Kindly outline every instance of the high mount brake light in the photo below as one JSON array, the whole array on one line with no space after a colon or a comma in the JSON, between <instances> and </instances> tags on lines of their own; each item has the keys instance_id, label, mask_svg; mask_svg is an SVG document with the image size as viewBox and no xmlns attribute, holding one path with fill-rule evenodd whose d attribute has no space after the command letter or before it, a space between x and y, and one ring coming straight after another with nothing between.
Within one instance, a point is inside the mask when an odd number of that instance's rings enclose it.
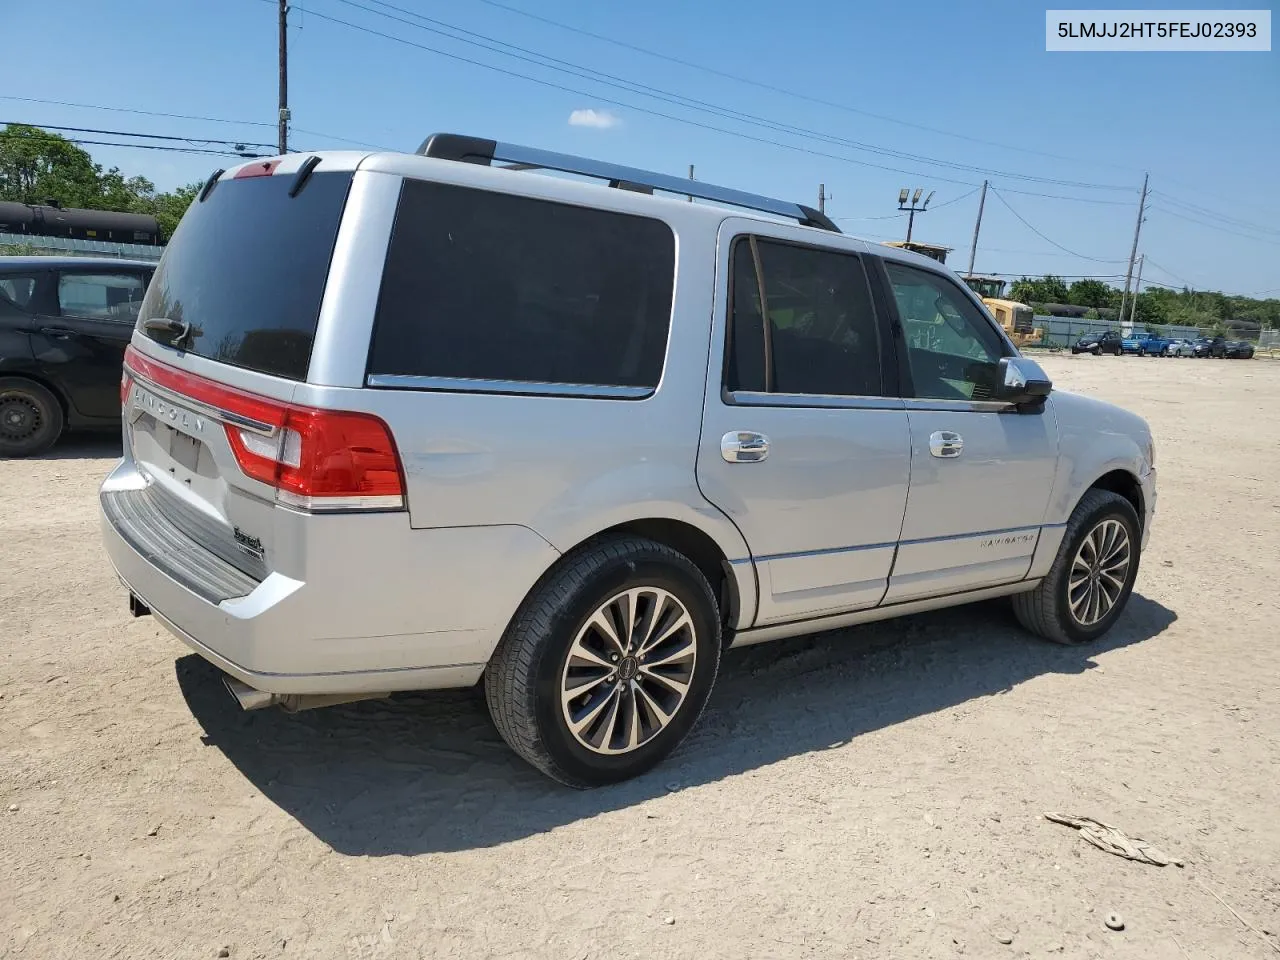
<instances>
[{"instance_id":1,"label":"high mount brake light","mask_svg":"<svg viewBox=\"0 0 1280 960\"><path fill-rule=\"evenodd\" d=\"M228 416L222 424L237 463L244 474L277 489L277 501L311 510L404 509L404 488L400 460L388 426L381 419L366 413L315 408L279 401L238 390L150 359L131 347L127 348L125 378L138 377Z\"/></svg>"}]
</instances>

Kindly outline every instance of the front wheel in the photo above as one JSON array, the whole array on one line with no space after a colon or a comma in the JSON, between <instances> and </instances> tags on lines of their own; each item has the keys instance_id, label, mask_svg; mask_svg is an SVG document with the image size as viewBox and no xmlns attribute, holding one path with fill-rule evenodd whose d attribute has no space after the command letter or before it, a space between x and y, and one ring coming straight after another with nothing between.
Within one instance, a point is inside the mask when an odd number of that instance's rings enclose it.
<instances>
[{"instance_id":1,"label":"front wheel","mask_svg":"<svg viewBox=\"0 0 1280 960\"><path fill-rule=\"evenodd\" d=\"M693 727L707 702L717 673L721 643L719 609L705 576L690 560L668 546L638 537L611 537L592 542L569 556L537 585L513 619L485 671L485 696L496 727L508 745L533 766L565 785L583 788L618 782L648 771L674 750Z\"/></svg>"},{"instance_id":2,"label":"front wheel","mask_svg":"<svg viewBox=\"0 0 1280 960\"><path fill-rule=\"evenodd\" d=\"M1114 625L1129 599L1138 570L1141 546L1141 526L1133 505L1123 496L1106 490L1092 489L1085 494L1071 516L1055 561L1040 585L1031 591L1012 596L1014 613L1025 628L1046 639L1063 644L1081 644L1097 639Z\"/></svg>"}]
</instances>

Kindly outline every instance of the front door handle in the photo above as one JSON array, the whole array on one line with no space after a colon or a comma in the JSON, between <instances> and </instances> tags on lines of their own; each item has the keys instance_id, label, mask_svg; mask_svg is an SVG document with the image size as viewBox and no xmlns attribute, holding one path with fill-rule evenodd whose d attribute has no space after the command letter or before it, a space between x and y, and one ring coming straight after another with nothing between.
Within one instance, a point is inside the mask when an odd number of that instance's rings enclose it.
<instances>
[{"instance_id":1,"label":"front door handle","mask_svg":"<svg viewBox=\"0 0 1280 960\"><path fill-rule=\"evenodd\" d=\"M929 445L932 456L940 458L955 458L961 455L963 448L963 439L958 433L947 431L934 431L930 437Z\"/></svg>"},{"instance_id":2,"label":"front door handle","mask_svg":"<svg viewBox=\"0 0 1280 960\"><path fill-rule=\"evenodd\" d=\"M40 327L41 333L52 338L63 340L68 339L74 335L75 331L69 328L52 326Z\"/></svg>"},{"instance_id":3,"label":"front door handle","mask_svg":"<svg viewBox=\"0 0 1280 960\"><path fill-rule=\"evenodd\" d=\"M723 435L721 442L722 457L729 463L739 463L760 462L767 458L769 450L769 438L763 434L749 431L731 431Z\"/></svg>"}]
</instances>

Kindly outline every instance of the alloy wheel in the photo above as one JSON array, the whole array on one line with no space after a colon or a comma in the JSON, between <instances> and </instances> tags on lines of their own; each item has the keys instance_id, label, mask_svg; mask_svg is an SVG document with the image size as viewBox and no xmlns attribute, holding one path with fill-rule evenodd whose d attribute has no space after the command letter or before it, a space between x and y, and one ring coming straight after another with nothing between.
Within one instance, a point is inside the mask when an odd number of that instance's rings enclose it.
<instances>
[{"instance_id":1,"label":"alloy wheel","mask_svg":"<svg viewBox=\"0 0 1280 960\"><path fill-rule=\"evenodd\" d=\"M656 737L673 719L688 696L697 660L697 641L693 619L683 603L673 593L658 587L636 587L618 594L599 605L574 637L561 676L561 703L563 719L576 742L596 754L622 754L635 750Z\"/></svg>"},{"instance_id":2,"label":"alloy wheel","mask_svg":"<svg viewBox=\"0 0 1280 960\"><path fill-rule=\"evenodd\" d=\"M1123 523L1115 519L1105 519L1096 525L1084 539L1076 553L1068 578L1068 602L1072 618L1081 626L1089 627L1098 623L1112 611L1124 590L1132 561L1132 550L1129 531Z\"/></svg>"}]
</instances>

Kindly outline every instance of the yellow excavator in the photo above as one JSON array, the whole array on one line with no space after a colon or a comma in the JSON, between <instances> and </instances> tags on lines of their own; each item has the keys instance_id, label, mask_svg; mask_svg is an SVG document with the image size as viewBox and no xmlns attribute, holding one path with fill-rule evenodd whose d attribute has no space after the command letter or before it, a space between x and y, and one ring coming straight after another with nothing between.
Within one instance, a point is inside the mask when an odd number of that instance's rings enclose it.
<instances>
[{"instance_id":1,"label":"yellow excavator","mask_svg":"<svg viewBox=\"0 0 1280 960\"><path fill-rule=\"evenodd\" d=\"M1043 340L1043 329L1034 326L1034 313L1028 305L1003 297L1007 282L999 277L983 275L969 275L962 278L978 296L1018 348L1039 343ZM887 241L884 245L919 253L943 264L952 248L915 241Z\"/></svg>"},{"instance_id":2,"label":"yellow excavator","mask_svg":"<svg viewBox=\"0 0 1280 960\"><path fill-rule=\"evenodd\" d=\"M962 278L966 283L981 299L983 303L1001 325L1018 348L1039 343L1043 340L1043 329L1034 326L1034 312L1030 306L1003 297L1006 281L997 277L977 275L969 275Z\"/></svg>"}]
</instances>

